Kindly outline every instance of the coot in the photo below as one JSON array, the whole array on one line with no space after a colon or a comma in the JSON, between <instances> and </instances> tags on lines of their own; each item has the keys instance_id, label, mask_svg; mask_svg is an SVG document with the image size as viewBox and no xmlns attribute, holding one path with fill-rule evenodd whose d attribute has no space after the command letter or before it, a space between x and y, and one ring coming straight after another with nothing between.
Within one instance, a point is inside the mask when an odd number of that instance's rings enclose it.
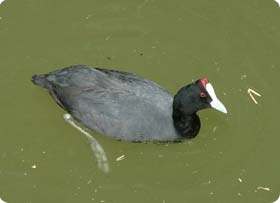
<instances>
[{"instance_id":1,"label":"coot","mask_svg":"<svg viewBox=\"0 0 280 203\"><path fill-rule=\"evenodd\" d=\"M96 132L118 140L141 142L144 141L178 141L195 137L198 133L200 129L200 120L196 112L201 109L214 108L224 113L228 113L223 104L217 98L213 88L207 78L202 78L188 85L181 88L174 97L167 91L156 83L130 73L120 71L95 68L82 65L77 65L54 71L47 74L35 75L32 78L33 83L42 87L47 90L57 103L60 106L73 116L78 121L88 128Z\"/></svg>"}]
</instances>

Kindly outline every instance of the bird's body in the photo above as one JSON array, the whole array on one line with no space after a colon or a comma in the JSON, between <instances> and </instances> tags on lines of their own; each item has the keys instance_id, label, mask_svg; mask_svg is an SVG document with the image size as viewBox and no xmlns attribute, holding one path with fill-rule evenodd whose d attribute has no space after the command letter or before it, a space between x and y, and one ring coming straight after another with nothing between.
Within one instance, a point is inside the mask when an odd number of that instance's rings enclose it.
<instances>
[{"instance_id":1,"label":"bird's body","mask_svg":"<svg viewBox=\"0 0 280 203\"><path fill-rule=\"evenodd\" d=\"M81 65L66 68L41 75L33 75L33 82L44 88L49 92L59 105L67 111L77 120L90 129L96 132L119 140L132 141L176 141L196 136L200 127L200 122L195 110L186 116L179 114L175 114L173 96L163 88L155 83L130 73L104 69L94 68Z\"/></svg>"}]
</instances>

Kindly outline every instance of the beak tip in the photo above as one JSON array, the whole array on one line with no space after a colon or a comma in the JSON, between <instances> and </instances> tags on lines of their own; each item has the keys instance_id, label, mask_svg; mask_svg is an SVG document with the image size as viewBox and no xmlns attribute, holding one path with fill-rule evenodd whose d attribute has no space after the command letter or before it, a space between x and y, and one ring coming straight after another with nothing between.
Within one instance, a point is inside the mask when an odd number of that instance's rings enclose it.
<instances>
[{"instance_id":1,"label":"beak tip","mask_svg":"<svg viewBox=\"0 0 280 203\"><path fill-rule=\"evenodd\" d=\"M222 112L223 113L227 114L228 112L225 106L224 105L220 105L222 106L216 110L218 110Z\"/></svg>"},{"instance_id":2,"label":"beak tip","mask_svg":"<svg viewBox=\"0 0 280 203\"><path fill-rule=\"evenodd\" d=\"M221 109L213 108L225 114L229 113L228 112L226 108L219 108Z\"/></svg>"},{"instance_id":3,"label":"beak tip","mask_svg":"<svg viewBox=\"0 0 280 203\"><path fill-rule=\"evenodd\" d=\"M224 105L219 101L215 101L217 102L211 102L211 107L223 113L227 114L228 112Z\"/></svg>"}]
</instances>

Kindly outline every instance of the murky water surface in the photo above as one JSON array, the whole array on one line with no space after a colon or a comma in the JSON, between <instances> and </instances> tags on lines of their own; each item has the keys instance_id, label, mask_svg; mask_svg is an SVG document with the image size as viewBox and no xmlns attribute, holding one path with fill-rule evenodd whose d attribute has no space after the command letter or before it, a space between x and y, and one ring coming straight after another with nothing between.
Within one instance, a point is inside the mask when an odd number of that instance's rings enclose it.
<instances>
[{"instance_id":1,"label":"murky water surface","mask_svg":"<svg viewBox=\"0 0 280 203\"><path fill-rule=\"evenodd\" d=\"M59 0L6 0L0 6L0 89L1 93L0 164L0 198L8 202L30 203L68 202L140 203L209 202L237 202L270 203L276 200L280 192L279 129L280 20L280 9L274 0L241 1L203 0L174 1L162 0L135 0L105 1L89 0L79 1ZM202 130L197 138L182 143L158 144L149 144L118 142L93 133L108 155L111 171L107 175L99 170L86 138L63 120L63 111L53 101L48 94L30 82L31 74L42 73L74 64L84 64L121 70L135 73L157 82L175 94L180 87L202 76L209 77L218 95L229 110L227 115L211 110L205 110L199 113L202 123ZM248 87L257 90L263 97L256 97L258 105L251 100L247 92ZM116 161L120 155L122 160Z\"/></svg>"}]
</instances>

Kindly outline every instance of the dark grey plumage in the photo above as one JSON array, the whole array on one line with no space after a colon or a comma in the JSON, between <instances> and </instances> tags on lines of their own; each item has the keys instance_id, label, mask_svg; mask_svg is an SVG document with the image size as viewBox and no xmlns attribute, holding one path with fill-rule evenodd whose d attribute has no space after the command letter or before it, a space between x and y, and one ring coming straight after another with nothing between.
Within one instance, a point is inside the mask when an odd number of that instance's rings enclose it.
<instances>
[{"instance_id":1,"label":"dark grey plumage","mask_svg":"<svg viewBox=\"0 0 280 203\"><path fill-rule=\"evenodd\" d=\"M155 83L133 74L117 71L95 68L79 65L51 72L45 75L33 75L33 82L49 91L58 104L71 114L77 120L93 131L119 140L134 141L141 141L156 140L163 141L184 139L176 131L173 124L172 113L173 96L164 89Z\"/></svg>"},{"instance_id":2,"label":"dark grey plumage","mask_svg":"<svg viewBox=\"0 0 280 203\"><path fill-rule=\"evenodd\" d=\"M31 81L47 90L59 105L73 116L77 120L88 128L96 132L119 140L132 141L176 141L188 138L192 138L196 136L200 129L200 120L196 113L199 110L212 107L227 114L227 111L223 104L217 99L213 87L209 82L207 78L202 78L193 83L181 88L176 94L174 98L166 90L155 83L133 74L124 72L90 67L79 65L69 67L42 75L34 75Z\"/></svg>"}]
</instances>

